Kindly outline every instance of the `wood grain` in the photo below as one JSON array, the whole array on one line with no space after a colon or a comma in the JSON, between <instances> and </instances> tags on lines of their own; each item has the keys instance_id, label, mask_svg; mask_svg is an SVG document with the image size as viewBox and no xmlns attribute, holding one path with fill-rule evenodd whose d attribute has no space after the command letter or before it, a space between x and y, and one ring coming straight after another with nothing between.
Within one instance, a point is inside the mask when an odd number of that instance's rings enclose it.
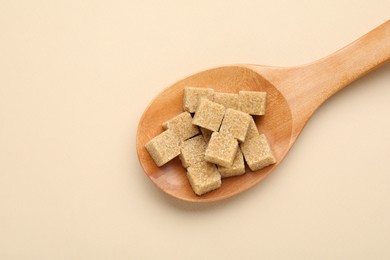
<instances>
[{"instance_id":1,"label":"wood grain","mask_svg":"<svg viewBox=\"0 0 390 260\"><path fill-rule=\"evenodd\" d=\"M314 112L323 102L353 81L388 61L390 57L390 20L383 24L351 44L329 56L309 64L301 66L288 68L253 65L231 66L217 68L204 71L188 77L163 90L150 104L146 109L140 120L137 132L137 151L140 163L148 177L163 191L181 200L203 202L220 200L230 197L246 190L259 182L281 163L306 123ZM144 146L149 140L163 131L161 123L183 111L183 90L185 86L204 87L210 87L220 92L237 93L241 90L267 91L267 110L265 115L261 117L255 117L255 121L261 133L265 133L268 138L274 153L277 163L257 172L248 172L241 176L224 179L221 188L201 196L195 195L186 179L185 170L177 158L162 167L157 167L149 155Z\"/></svg>"}]
</instances>

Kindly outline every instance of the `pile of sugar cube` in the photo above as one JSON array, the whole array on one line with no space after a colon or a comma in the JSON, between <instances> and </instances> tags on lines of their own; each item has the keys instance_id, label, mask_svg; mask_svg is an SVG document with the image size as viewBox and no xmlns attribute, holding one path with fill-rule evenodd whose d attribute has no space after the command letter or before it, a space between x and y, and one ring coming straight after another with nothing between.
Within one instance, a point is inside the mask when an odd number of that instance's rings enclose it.
<instances>
[{"instance_id":1,"label":"pile of sugar cube","mask_svg":"<svg viewBox=\"0 0 390 260\"><path fill-rule=\"evenodd\" d=\"M260 134L252 116L261 116L265 114L266 104L266 93L255 91L241 91L237 94L217 92L210 88L186 87L184 91L184 97L183 102L184 112L163 123L164 132L150 140L145 146L152 158L159 167L179 156L183 166L187 169L187 177L195 194L200 195L221 187L221 178L241 175L245 173L245 161L251 171L257 171L276 162L265 134Z\"/></svg>"}]
</instances>

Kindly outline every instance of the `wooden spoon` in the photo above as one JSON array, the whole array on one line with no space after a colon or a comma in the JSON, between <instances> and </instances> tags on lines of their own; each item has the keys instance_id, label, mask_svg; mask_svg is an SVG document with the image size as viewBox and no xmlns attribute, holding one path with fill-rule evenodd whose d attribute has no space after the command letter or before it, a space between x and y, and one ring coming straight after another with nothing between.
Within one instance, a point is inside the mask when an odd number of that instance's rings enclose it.
<instances>
[{"instance_id":1,"label":"wooden spoon","mask_svg":"<svg viewBox=\"0 0 390 260\"><path fill-rule=\"evenodd\" d=\"M188 201L205 202L221 200L243 192L258 183L275 169L283 160L314 111L327 99L353 81L388 61L390 57L390 19L388 21L344 48L322 59L306 65L286 68L255 65L245 65L221 67L204 71L188 77L163 90L150 104L145 111L140 120L137 132L137 151L140 163L148 177L163 191L179 199ZM185 86L206 87L213 87L216 91L236 93L241 90L267 91L267 110L265 116L254 118L261 133L265 133L268 138L278 163L256 172L248 172L242 176L223 179L221 188L200 196L195 195L190 186L186 177L186 172L177 158L159 169L143 146L151 139L163 131L161 124L168 119L182 112L183 89Z\"/></svg>"}]
</instances>

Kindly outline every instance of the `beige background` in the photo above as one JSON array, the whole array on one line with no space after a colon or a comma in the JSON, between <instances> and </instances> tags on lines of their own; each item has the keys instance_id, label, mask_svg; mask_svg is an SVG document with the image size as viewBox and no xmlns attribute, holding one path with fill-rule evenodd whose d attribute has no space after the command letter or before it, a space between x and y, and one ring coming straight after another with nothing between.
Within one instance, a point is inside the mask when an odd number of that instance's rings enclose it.
<instances>
[{"instance_id":1,"label":"beige background","mask_svg":"<svg viewBox=\"0 0 390 260\"><path fill-rule=\"evenodd\" d=\"M0 259L390 259L390 221L390 64L384 66L345 89L323 105L313 117L281 166L263 182L241 195L218 203L196 204L182 202L165 195L155 187L142 171L135 152L135 135L138 121L149 101L165 87L188 75L211 67L240 63L292 66L312 61L335 51L390 18L390 1L354 1L350 0L324 1L204 1L77 1L41 1L1 0L0 5Z\"/></svg>"}]
</instances>

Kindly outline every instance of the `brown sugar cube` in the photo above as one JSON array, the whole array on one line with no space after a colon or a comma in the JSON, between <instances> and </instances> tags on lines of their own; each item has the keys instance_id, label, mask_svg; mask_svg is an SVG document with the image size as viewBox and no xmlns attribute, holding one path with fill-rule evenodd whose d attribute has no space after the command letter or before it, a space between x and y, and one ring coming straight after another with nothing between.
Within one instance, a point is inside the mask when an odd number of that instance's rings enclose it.
<instances>
[{"instance_id":1,"label":"brown sugar cube","mask_svg":"<svg viewBox=\"0 0 390 260\"><path fill-rule=\"evenodd\" d=\"M213 102L223 105L226 108L238 109L238 107L239 99L238 94L231 93L227 93L215 92L214 94L214 98Z\"/></svg>"},{"instance_id":2,"label":"brown sugar cube","mask_svg":"<svg viewBox=\"0 0 390 260\"><path fill-rule=\"evenodd\" d=\"M242 142L246 140L245 139L250 122L252 118L249 114L236 110L228 108L225 113L220 129L219 133L228 133L232 135L232 136Z\"/></svg>"},{"instance_id":3,"label":"brown sugar cube","mask_svg":"<svg viewBox=\"0 0 390 260\"><path fill-rule=\"evenodd\" d=\"M225 107L219 104L213 102L207 99L202 99L195 113L192 123L196 125L207 129L213 131L218 131L220 127L225 111Z\"/></svg>"},{"instance_id":4,"label":"brown sugar cube","mask_svg":"<svg viewBox=\"0 0 390 260\"><path fill-rule=\"evenodd\" d=\"M206 149L205 156L206 161L210 162L226 167L231 167L233 163L238 147L238 141L232 136L228 134L224 134L217 132L213 132L210 140Z\"/></svg>"},{"instance_id":5,"label":"brown sugar cube","mask_svg":"<svg viewBox=\"0 0 390 260\"><path fill-rule=\"evenodd\" d=\"M254 120L252 116L251 118L248 129L246 136L246 139L251 139L253 137L258 136L260 135L258 131L258 129Z\"/></svg>"},{"instance_id":6,"label":"brown sugar cube","mask_svg":"<svg viewBox=\"0 0 390 260\"><path fill-rule=\"evenodd\" d=\"M184 110L193 113L195 112L202 98L206 98L210 100L213 100L214 92L214 90L210 88L201 88L191 87L188 87L184 88L184 97L183 102Z\"/></svg>"},{"instance_id":7,"label":"brown sugar cube","mask_svg":"<svg viewBox=\"0 0 390 260\"><path fill-rule=\"evenodd\" d=\"M183 142L181 146L181 152L179 156L180 159L182 163L183 167L187 168L198 163L204 162L205 160L204 156L207 144L206 143L202 135L199 135L194 137Z\"/></svg>"},{"instance_id":8,"label":"brown sugar cube","mask_svg":"<svg viewBox=\"0 0 390 260\"><path fill-rule=\"evenodd\" d=\"M188 112L184 112L167 121L163 123L163 128L165 129L169 129L173 130L178 137L183 141L188 139L198 134L200 132L199 131L198 127L192 124L192 117L190 113Z\"/></svg>"},{"instance_id":9,"label":"brown sugar cube","mask_svg":"<svg viewBox=\"0 0 390 260\"><path fill-rule=\"evenodd\" d=\"M150 140L145 146L152 158L159 167L163 165L172 159L180 154L180 145L181 141L179 137L171 130L167 130Z\"/></svg>"},{"instance_id":10,"label":"brown sugar cube","mask_svg":"<svg viewBox=\"0 0 390 260\"><path fill-rule=\"evenodd\" d=\"M211 137L212 131L204 128L200 128L200 131L206 143L208 143Z\"/></svg>"},{"instance_id":11,"label":"brown sugar cube","mask_svg":"<svg viewBox=\"0 0 390 260\"><path fill-rule=\"evenodd\" d=\"M241 175L245 173L245 167L244 160L242 152L238 148L235 158L231 167L226 167L218 166L218 170L220 173L222 178Z\"/></svg>"},{"instance_id":12,"label":"brown sugar cube","mask_svg":"<svg viewBox=\"0 0 390 260\"><path fill-rule=\"evenodd\" d=\"M187 170L187 177L192 188L195 193L200 196L205 193L209 192L218 188L221 186L221 176L217 169L215 165L211 163L203 162L204 163L193 165L195 166L190 166Z\"/></svg>"},{"instance_id":13,"label":"brown sugar cube","mask_svg":"<svg viewBox=\"0 0 390 260\"><path fill-rule=\"evenodd\" d=\"M240 145L243 154L246 162L251 170L254 171L259 170L267 166L275 163L276 161L273 155L266 137L263 133L261 135L250 138Z\"/></svg>"},{"instance_id":14,"label":"brown sugar cube","mask_svg":"<svg viewBox=\"0 0 390 260\"><path fill-rule=\"evenodd\" d=\"M266 92L248 91L239 91L239 110L240 110L251 115L263 115L265 114L266 104Z\"/></svg>"}]
</instances>

